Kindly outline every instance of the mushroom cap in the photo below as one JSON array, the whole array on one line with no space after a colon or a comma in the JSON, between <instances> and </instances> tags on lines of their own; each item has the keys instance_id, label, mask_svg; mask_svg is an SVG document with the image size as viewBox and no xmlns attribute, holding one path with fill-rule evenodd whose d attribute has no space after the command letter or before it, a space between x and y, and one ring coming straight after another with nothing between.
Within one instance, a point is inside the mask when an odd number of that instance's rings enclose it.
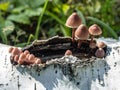
<instances>
[{"instance_id":1,"label":"mushroom cap","mask_svg":"<svg viewBox=\"0 0 120 90\"><path fill-rule=\"evenodd\" d=\"M11 52L13 56L15 55L19 55L22 51L16 47L12 49Z\"/></svg>"},{"instance_id":2,"label":"mushroom cap","mask_svg":"<svg viewBox=\"0 0 120 90\"><path fill-rule=\"evenodd\" d=\"M25 60L26 59L26 55L23 53L21 53L19 57L20 60Z\"/></svg>"},{"instance_id":3,"label":"mushroom cap","mask_svg":"<svg viewBox=\"0 0 120 90\"><path fill-rule=\"evenodd\" d=\"M12 52L14 48L12 47L9 48L9 53L11 53Z\"/></svg>"},{"instance_id":4,"label":"mushroom cap","mask_svg":"<svg viewBox=\"0 0 120 90\"><path fill-rule=\"evenodd\" d=\"M87 27L83 24L81 24L77 29L75 32L75 38L78 40L85 40L89 38L89 33Z\"/></svg>"},{"instance_id":5,"label":"mushroom cap","mask_svg":"<svg viewBox=\"0 0 120 90\"><path fill-rule=\"evenodd\" d=\"M96 44L97 43L93 42L91 43L90 43L89 47L93 49L96 48Z\"/></svg>"},{"instance_id":6,"label":"mushroom cap","mask_svg":"<svg viewBox=\"0 0 120 90\"><path fill-rule=\"evenodd\" d=\"M41 59L37 58L35 62L35 64L40 64L41 63Z\"/></svg>"},{"instance_id":7,"label":"mushroom cap","mask_svg":"<svg viewBox=\"0 0 120 90\"><path fill-rule=\"evenodd\" d=\"M66 26L72 28L76 28L81 24L81 20L77 13L75 13L75 12L71 14L68 18L65 24Z\"/></svg>"},{"instance_id":8,"label":"mushroom cap","mask_svg":"<svg viewBox=\"0 0 120 90\"><path fill-rule=\"evenodd\" d=\"M106 47L106 44L103 42L97 42L97 44L98 48L102 48Z\"/></svg>"},{"instance_id":9,"label":"mushroom cap","mask_svg":"<svg viewBox=\"0 0 120 90\"><path fill-rule=\"evenodd\" d=\"M72 55L72 51L70 50L66 50L65 55Z\"/></svg>"},{"instance_id":10,"label":"mushroom cap","mask_svg":"<svg viewBox=\"0 0 120 90\"><path fill-rule=\"evenodd\" d=\"M30 54L28 58L31 62L35 57L33 54Z\"/></svg>"},{"instance_id":11,"label":"mushroom cap","mask_svg":"<svg viewBox=\"0 0 120 90\"><path fill-rule=\"evenodd\" d=\"M105 55L105 51L101 48L100 48L96 50L95 55L95 56L99 58L103 58Z\"/></svg>"},{"instance_id":12,"label":"mushroom cap","mask_svg":"<svg viewBox=\"0 0 120 90\"><path fill-rule=\"evenodd\" d=\"M26 55L31 53L27 50L25 50L24 53Z\"/></svg>"},{"instance_id":13,"label":"mushroom cap","mask_svg":"<svg viewBox=\"0 0 120 90\"><path fill-rule=\"evenodd\" d=\"M14 60L15 61L17 62L19 60L19 56L17 55L15 55Z\"/></svg>"},{"instance_id":14,"label":"mushroom cap","mask_svg":"<svg viewBox=\"0 0 120 90\"><path fill-rule=\"evenodd\" d=\"M102 34L102 30L101 29L97 24L92 24L94 25L90 26L88 30L91 35L95 35L96 36Z\"/></svg>"}]
</instances>

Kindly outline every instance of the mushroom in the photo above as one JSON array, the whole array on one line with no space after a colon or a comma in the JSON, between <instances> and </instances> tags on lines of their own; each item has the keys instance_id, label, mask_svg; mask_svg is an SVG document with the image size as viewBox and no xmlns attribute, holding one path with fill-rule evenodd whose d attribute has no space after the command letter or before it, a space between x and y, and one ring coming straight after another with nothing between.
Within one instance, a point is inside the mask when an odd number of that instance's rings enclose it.
<instances>
[{"instance_id":1,"label":"mushroom","mask_svg":"<svg viewBox=\"0 0 120 90\"><path fill-rule=\"evenodd\" d=\"M34 64L40 64L41 63L41 59L37 58L36 59L36 60Z\"/></svg>"},{"instance_id":2,"label":"mushroom","mask_svg":"<svg viewBox=\"0 0 120 90\"><path fill-rule=\"evenodd\" d=\"M75 32L75 38L78 42L78 47L80 47L83 40L87 40L89 37L89 33L87 27L83 24L81 24L77 29Z\"/></svg>"},{"instance_id":3,"label":"mushroom","mask_svg":"<svg viewBox=\"0 0 120 90\"><path fill-rule=\"evenodd\" d=\"M97 24L93 24L93 25L89 27L88 32L89 30L90 35L92 35L91 38L91 42L93 42L94 35L95 36L97 36L102 34L102 30L101 29Z\"/></svg>"},{"instance_id":4,"label":"mushroom","mask_svg":"<svg viewBox=\"0 0 120 90\"><path fill-rule=\"evenodd\" d=\"M31 53L27 50L25 50L24 53L26 55Z\"/></svg>"},{"instance_id":5,"label":"mushroom","mask_svg":"<svg viewBox=\"0 0 120 90\"><path fill-rule=\"evenodd\" d=\"M96 43L95 42L91 42L89 46L91 49L97 48L96 47Z\"/></svg>"},{"instance_id":6,"label":"mushroom","mask_svg":"<svg viewBox=\"0 0 120 90\"><path fill-rule=\"evenodd\" d=\"M97 44L98 48L102 48L106 47L106 44L103 42L97 42Z\"/></svg>"},{"instance_id":7,"label":"mushroom","mask_svg":"<svg viewBox=\"0 0 120 90\"><path fill-rule=\"evenodd\" d=\"M65 55L72 55L72 51L70 50L66 50Z\"/></svg>"},{"instance_id":8,"label":"mushroom","mask_svg":"<svg viewBox=\"0 0 120 90\"><path fill-rule=\"evenodd\" d=\"M23 64L26 59L26 55L23 53L21 53L19 57L18 62L19 64Z\"/></svg>"},{"instance_id":9,"label":"mushroom","mask_svg":"<svg viewBox=\"0 0 120 90\"><path fill-rule=\"evenodd\" d=\"M18 62L19 58L19 56L17 55L15 55L14 60L16 62Z\"/></svg>"},{"instance_id":10,"label":"mushroom","mask_svg":"<svg viewBox=\"0 0 120 90\"><path fill-rule=\"evenodd\" d=\"M95 53L95 56L99 58L103 58L105 56L105 52L102 48L98 48Z\"/></svg>"},{"instance_id":11,"label":"mushroom","mask_svg":"<svg viewBox=\"0 0 120 90\"><path fill-rule=\"evenodd\" d=\"M72 28L72 41L74 42L75 35L75 31L77 27L81 24L81 20L77 13L75 12L71 14L68 18L65 24L67 27Z\"/></svg>"},{"instance_id":12,"label":"mushroom","mask_svg":"<svg viewBox=\"0 0 120 90\"><path fill-rule=\"evenodd\" d=\"M26 49L23 53L22 51L23 50L21 50L16 47L10 47L9 49L9 53L11 53L14 60L16 62L19 64L29 64L27 65L32 64L40 64L41 62L41 60L33 55L34 54L29 54L31 53L27 50Z\"/></svg>"},{"instance_id":13,"label":"mushroom","mask_svg":"<svg viewBox=\"0 0 120 90\"><path fill-rule=\"evenodd\" d=\"M31 61L36 57L32 54L31 53L28 57L28 60Z\"/></svg>"},{"instance_id":14,"label":"mushroom","mask_svg":"<svg viewBox=\"0 0 120 90\"><path fill-rule=\"evenodd\" d=\"M9 53L11 53L12 52L14 48L12 47L9 48Z\"/></svg>"},{"instance_id":15,"label":"mushroom","mask_svg":"<svg viewBox=\"0 0 120 90\"><path fill-rule=\"evenodd\" d=\"M13 56L17 55L21 55L19 54L23 51L21 50L16 47L12 49L11 52ZM10 51L9 50L9 52L10 52Z\"/></svg>"}]
</instances>

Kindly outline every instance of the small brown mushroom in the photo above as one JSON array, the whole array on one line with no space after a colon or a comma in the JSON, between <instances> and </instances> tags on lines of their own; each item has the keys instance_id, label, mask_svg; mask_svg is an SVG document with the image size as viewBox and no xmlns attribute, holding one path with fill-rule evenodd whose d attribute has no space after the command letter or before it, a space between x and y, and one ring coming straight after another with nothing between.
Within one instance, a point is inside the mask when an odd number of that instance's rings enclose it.
<instances>
[{"instance_id":1,"label":"small brown mushroom","mask_svg":"<svg viewBox=\"0 0 120 90\"><path fill-rule=\"evenodd\" d=\"M12 52L11 52L13 56L16 55L20 55L20 54L22 51L16 47L14 48L13 48Z\"/></svg>"},{"instance_id":2,"label":"small brown mushroom","mask_svg":"<svg viewBox=\"0 0 120 90\"><path fill-rule=\"evenodd\" d=\"M26 57L27 60L29 60L29 58L30 54L27 54Z\"/></svg>"},{"instance_id":3,"label":"small brown mushroom","mask_svg":"<svg viewBox=\"0 0 120 90\"><path fill-rule=\"evenodd\" d=\"M37 58L34 64L40 64L41 63L41 59Z\"/></svg>"},{"instance_id":4,"label":"small brown mushroom","mask_svg":"<svg viewBox=\"0 0 120 90\"><path fill-rule=\"evenodd\" d=\"M77 29L75 32L75 38L78 42L78 47L80 47L83 40L87 40L89 37L89 33L87 27L83 24L81 24Z\"/></svg>"},{"instance_id":5,"label":"small brown mushroom","mask_svg":"<svg viewBox=\"0 0 120 90\"><path fill-rule=\"evenodd\" d=\"M97 24L92 24L94 25L90 26L88 30L91 35L92 35L91 38L91 42L93 42L93 41L94 36L97 36L102 34L102 30L101 29Z\"/></svg>"},{"instance_id":6,"label":"small brown mushroom","mask_svg":"<svg viewBox=\"0 0 120 90\"><path fill-rule=\"evenodd\" d=\"M25 50L24 53L26 55L31 53L27 50Z\"/></svg>"},{"instance_id":7,"label":"small brown mushroom","mask_svg":"<svg viewBox=\"0 0 120 90\"><path fill-rule=\"evenodd\" d=\"M96 47L96 43L95 42L91 42L89 46L91 49L97 48Z\"/></svg>"},{"instance_id":8,"label":"small brown mushroom","mask_svg":"<svg viewBox=\"0 0 120 90\"><path fill-rule=\"evenodd\" d=\"M72 31L72 39L74 43L75 34L75 31L77 27L81 24L81 20L78 14L74 12L74 13L71 14L68 18L65 24L67 27L72 28L73 28Z\"/></svg>"},{"instance_id":9,"label":"small brown mushroom","mask_svg":"<svg viewBox=\"0 0 120 90\"><path fill-rule=\"evenodd\" d=\"M105 52L102 48L98 48L95 53L95 56L99 58L103 58L105 56Z\"/></svg>"},{"instance_id":10,"label":"small brown mushroom","mask_svg":"<svg viewBox=\"0 0 120 90\"><path fill-rule=\"evenodd\" d=\"M19 58L19 56L17 55L14 56L14 61L18 62Z\"/></svg>"},{"instance_id":11,"label":"small brown mushroom","mask_svg":"<svg viewBox=\"0 0 120 90\"><path fill-rule=\"evenodd\" d=\"M70 50L66 50L65 55L72 55L72 51Z\"/></svg>"},{"instance_id":12,"label":"small brown mushroom","mask_svg":"<svg viewBox=\"0 0 120 90\"><path fill-rule=\"evenodd\" d=\"M26 55L23 53L21 53L19 57L18 64L23 64L26 59Z\"/></svg>"},{"instance_id":13,"label":"small brown mushroom","mask_svg":"<svg viewBox=\"0 0 120 90\"><path fill-rule=\"evenodd\" d=\"M11 53L12 52L14 48L12 47L9 48L9 53Z\"/></svg>"},{"instance_id":14,"label":"small brown mushroom","mask_svg":"<svg viewBox=\"0 0 120 90\"><path fill-rule=\"evenodd\" d=\"M97 44L98 48L102 48L106 47L106 44L103 42L97 42Z\"/></svg>"},{"instance_id":15,"label":"small brown mushroom","mask_svg":"<svg viewBox=\"0 0 120 90\"><path fill-rule=\"evenodd\" d=\"M33 54L30 54L28 58L28 60L32 61L35 57Z\"/></svg>"},{"instance_id":16,"label":"small brown mushroom","mask_svg":"<svg viewBox=\"0 0 120 90\"><path fill-rule=\"evenodd\" d=\"M19 59L26 60L26 55L23 53L21 53L19 57Z\"/></svg>"}]
</instances>

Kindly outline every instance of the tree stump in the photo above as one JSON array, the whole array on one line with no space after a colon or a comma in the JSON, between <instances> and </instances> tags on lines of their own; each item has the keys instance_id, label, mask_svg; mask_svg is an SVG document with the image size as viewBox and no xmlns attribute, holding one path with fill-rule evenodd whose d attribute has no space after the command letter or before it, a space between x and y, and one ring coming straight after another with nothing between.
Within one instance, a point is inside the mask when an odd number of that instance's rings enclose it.
<instances>
[{"instance_id":1,"label":"tree stump","mask_svg":"<svg viewBox=\"0 0 120 90\"><path fill-rule=\"evenodd\" d=\"M10 59L10 55L8 52L9 46L1 44L0 45L0 70L1 68L0 75L0 90L119 90L120 82L119 75L120 77L120 42L116 40L110 39L98 39L106 42L108 47L107 50L107 56L104 58L98 58L94 57L83 60L73 56L64 56L60 58L51 59L50 61L46 62L46 64L29 66L25 65L17 65L15 66L11 64Z\"/></svg>"}]
</instances>

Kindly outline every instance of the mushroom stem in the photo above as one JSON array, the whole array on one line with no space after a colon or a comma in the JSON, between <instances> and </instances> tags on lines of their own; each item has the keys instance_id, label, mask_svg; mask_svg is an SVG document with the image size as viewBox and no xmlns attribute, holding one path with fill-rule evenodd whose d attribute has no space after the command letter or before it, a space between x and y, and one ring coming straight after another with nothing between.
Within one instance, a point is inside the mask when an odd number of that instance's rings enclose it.
<instances>
[{"instance_id":1,"label":"mushroom stem","mask_svg":"<svg viewBox=\"0 0 120 90\"><path fill-rule=\"evenodd\" d=\"M91 40L90 43L93 43L93 40L94 36L91 36Z\"/></svg>"},{"instance_id":2,"label":"mushroom stem","mask_svg":"<svg viewBox=\"0 0 120 90\"><path fill-rule=\"evenodd\" d=\"M72 41L74 44L75 40L75 32L76 28L73 28L72 33Z\"/></svg>"},{"instance_id":3,"label":"mushroom stem","mask_svg":"<svg viewBox=\"0 0 120 90\"><path fill-rule=\"evenodd\" d=\"M78 46L76 47L80 48L83 41L82 40L78 40Z\"/></svg>"}]
</instances>

